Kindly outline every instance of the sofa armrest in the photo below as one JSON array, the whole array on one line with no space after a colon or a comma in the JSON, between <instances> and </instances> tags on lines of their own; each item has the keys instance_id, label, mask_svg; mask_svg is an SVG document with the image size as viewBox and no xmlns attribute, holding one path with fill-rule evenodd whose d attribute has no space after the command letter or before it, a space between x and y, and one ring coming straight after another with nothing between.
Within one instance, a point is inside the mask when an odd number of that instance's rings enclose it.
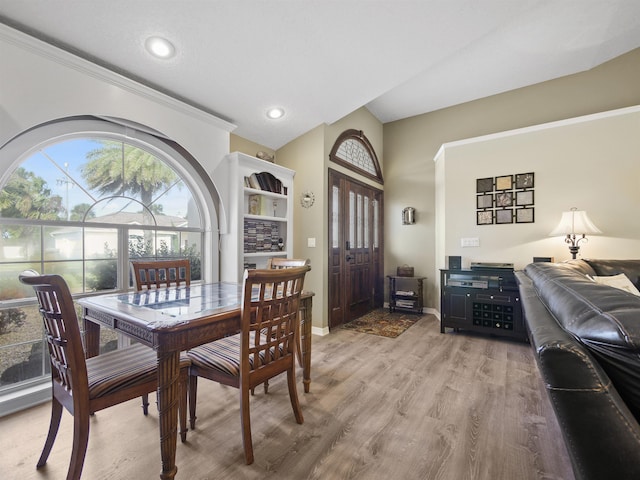
<instances>
[{"instance_id":1,"label":"sofa armrest","mask_svg":"<svg viewBox=\"0 0 640 480\"><path fill-rule=\"evenodd\" d=\"M612 384L608 376L587 349L570 334L562 329L538 297L531 281L523 272L516 272L520 290L524 318L540 372L563 434L577 480L589 479L640 478L640 426Z\"/></svg>"}]
</instances>

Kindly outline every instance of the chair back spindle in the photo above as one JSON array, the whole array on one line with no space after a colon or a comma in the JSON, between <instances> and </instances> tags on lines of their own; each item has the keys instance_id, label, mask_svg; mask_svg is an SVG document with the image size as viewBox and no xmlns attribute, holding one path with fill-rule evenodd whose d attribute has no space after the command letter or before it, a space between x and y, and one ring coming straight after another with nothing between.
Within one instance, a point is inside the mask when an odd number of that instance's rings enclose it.
<instances>
[{"instance_id":1,"label":"chair back spindle","mask_svg":"<svg viewBox=\"0 0 640 480\"><path fill-rule=\"evenodd\" d=\"M272 363L295 353L296 327L298 319L299 302L305 275L310 267L295 267L287 271L283 270L277 274L281 279L274 278L275 271L250 270L245 273L244 298L242 309L242 346L247 354L241 353L241 358L252 358L252 362L247 362L245 374L261 376L258 371L267 367ZM252 387L262 382L258 380L251 380Z\"/></svg>"},{"instance_id":2,"label":"chair back spindle","mask_svg":"<svg viewBox=\"0 0 640 480\"><path fill-rule=\"evenodd\" d=\"M172 259L168 260L146 261L131 260L131 264L133 269L133 274L135 285L137 291L161 288L167 288L173 285L179 286L183 284L189 286L191 282L191 274L190 263L188 259Z\"/></svg>"},{"instance_id":3,"label":"chair back spindle","mask_svg":"<svg viewBox=\"0 0 640 480\"><path fill-rule=\"evenodd\" d=\"M267 261L266 269L285 269L306 266L310 266L310 259L285 258L279 257L270 257ZM296 352L300 366L303 367L302 350L302 339L300 333L300 324L298 321L297 326L297 330L296 334L298 338L296 345ZM268 380L264 385L265 393L268 393Z\"/></svg>"},{"instance_id":4,"label":"chair back spindle","mask_svg":"<svg viewBox=\"0 0 640 480\"><path fill-rule=\"evenodd\" d=\"M53 383L69 392L76 389L86 392L88 388L87 369L81 335L76 312L68 286L62 277L55 275L39 276L34 270L21 273L20 279L23 283L31 285L34 289L43 321L50 359Z\"/></svg>"}]
</instances>

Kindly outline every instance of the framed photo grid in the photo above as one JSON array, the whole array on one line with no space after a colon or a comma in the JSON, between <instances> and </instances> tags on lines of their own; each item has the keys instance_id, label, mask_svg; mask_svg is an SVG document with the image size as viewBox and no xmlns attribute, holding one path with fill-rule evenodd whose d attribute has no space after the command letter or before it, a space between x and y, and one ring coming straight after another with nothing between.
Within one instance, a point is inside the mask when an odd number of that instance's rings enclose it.
<instances>
[{"instance_id":1,"label":"framed photo grid","mask_svg":"<svg viewBox=\"0 0 640 480\"><path fill-rule=\"evenodd\" d=\"M534 223L534 198L535 176L533 172L528 172L501 176L481 178L476 180L476 215L477 225L507 224L520 223Z\"/></svg>"}]
</instances>

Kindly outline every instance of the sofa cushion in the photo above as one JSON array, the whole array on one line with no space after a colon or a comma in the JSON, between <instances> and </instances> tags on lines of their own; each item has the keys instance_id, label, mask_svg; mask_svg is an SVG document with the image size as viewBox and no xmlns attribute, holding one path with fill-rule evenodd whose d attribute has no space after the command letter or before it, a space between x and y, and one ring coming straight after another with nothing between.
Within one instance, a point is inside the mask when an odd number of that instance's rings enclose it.
<instances>
[{"instance_id":1,"label":"sofa cushion","mask_svg":"<svg viewBox=\"0 0 640 480\"><path fill-rule=\"evenodd\" d=\"M636 287L624 273L621 273L617 275L605 276L597 276L587 277L598 283L611 286L628 292L638 296L640 293Z\"/></svg>"},{"instance_id":2,"label":"sofa cushion","mask_svg":"<svg viewBox=\"0 0 640 480\"><path fill-rule=\"evenodd\" d=\"M602 276L610 276L624 273L639 290L640 288L640 260L615 260L587 259L582 262L588 263L591 268L595 271L595 275Z\"/></svg>"}]
</instances>

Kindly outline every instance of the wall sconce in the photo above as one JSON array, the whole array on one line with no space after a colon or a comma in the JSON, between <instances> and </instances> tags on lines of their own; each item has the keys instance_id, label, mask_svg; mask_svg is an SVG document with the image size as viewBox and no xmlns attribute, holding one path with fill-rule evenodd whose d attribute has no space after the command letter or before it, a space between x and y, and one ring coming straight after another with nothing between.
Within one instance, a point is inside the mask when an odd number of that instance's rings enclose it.
<instances>
[{"instance_id":1,"label":"wall sconce","mask_svg":"<svg viewBox=\"0 0 640 480\"><path fill-rule=\"evenodd\" d=\"M585 211L581 211L574 207L568 212L563 212L561 219L558 225L549 235L551 236L566 235L564 240L569 246L570 253L572 254L572 259L576 259L577 254L579 250L579 242L584 241L589 242L585 234L598 234L602 233L592 222Z\"/></svg>"},{"instance_id":2,"label":"wall sconce","mask_svg":"<svg viewBox=\"0 0 640 480\"><path fill-rule=\"evenodd\" d=\"M402 211L402 224L405 225L412 225L416 223L415 216L415 208L411 207L405 207Z\"/></svg>"}]
</instances>

